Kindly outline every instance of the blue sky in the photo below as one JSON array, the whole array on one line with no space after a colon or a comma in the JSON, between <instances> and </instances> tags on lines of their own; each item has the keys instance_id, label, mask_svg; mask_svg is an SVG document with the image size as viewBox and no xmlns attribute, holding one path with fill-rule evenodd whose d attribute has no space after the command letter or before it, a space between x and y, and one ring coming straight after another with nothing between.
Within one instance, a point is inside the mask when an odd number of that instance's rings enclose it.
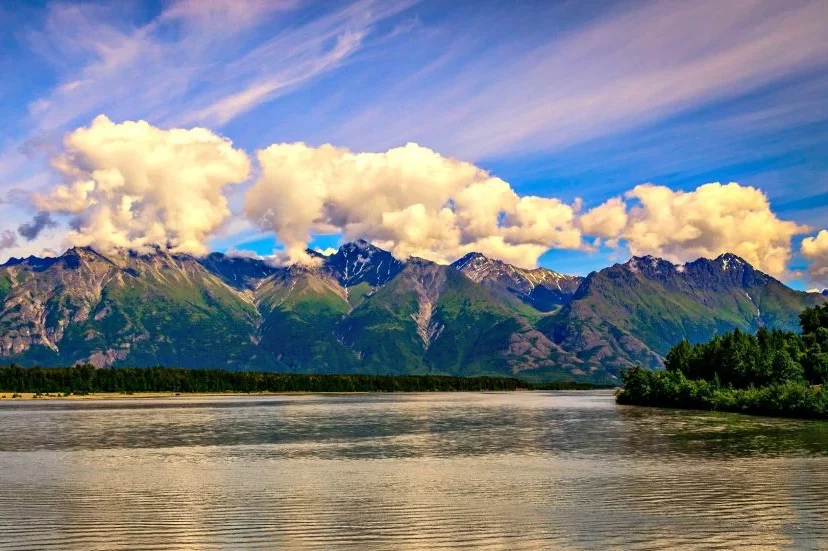
<instances>
[{"instance_id":1,"label":"blue sky","mask_svg":"<svg viewBox=\"0 0 828 551\"><path fill-rule=\"evenodd\" d=\"M63 136L103 113L112 121L145 120L160 128L204 126L250 154L271 144L303 141L313 148L328 143L358 152L382 152L412 142L474 165L509 183L519 196L555 197L570 205L578 198L584 212L647 182L690 193L706 182L735 182L760 189L768 198L774 216L801 226L792 238L785 277L798 287L820 286L825 258L800 254L800 242L825 228L828 211L828 42L824 37L828 7L823 1L761 2L582 1L458 2L404 0L338 2L206 1L89 3L57 2L10 2L0 5L0 126L0 229L13 232L37 213L28 194L47 193L63 179L49 164L64 149ZM621 235L584 248L551 246L539 263L563 272L586 273L642 250L644 239ZM281 244L272 230L231 220L208 239L211 249L245 249L268 255ZM63 247L70 219L55 213L55 222L30 242L17 235L14 246L0 248L0 258ZM260 173L255 161L248 181L227 192L232 218L242 218L245 192ZM342 235L314 233L311 246L336 246ZM675 244L658 249L681 260L685 253Z\"/></svg>"}]
</instances>

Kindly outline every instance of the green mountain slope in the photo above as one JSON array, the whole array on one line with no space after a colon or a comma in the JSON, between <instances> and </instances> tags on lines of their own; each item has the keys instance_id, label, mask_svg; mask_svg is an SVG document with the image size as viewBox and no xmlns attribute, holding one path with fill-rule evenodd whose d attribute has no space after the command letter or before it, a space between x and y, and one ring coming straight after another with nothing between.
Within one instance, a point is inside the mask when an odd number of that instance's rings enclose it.
<instances>
[{"instance_id":1,"label":"green mountain slope","mask_svg":"<svg viewBox=\"0 0 828 551\"><path fill-rule=\"evenodd\" d=\"M354 372L358 364L356 356L336 339L337 326L351 309L345 290L334 277L323 270L292 266L263 281L256 291L255 300L263 320L256 334L260 348L273 356L290 371L326 373L341 373Z\"/></svg>"},{"instance_id":2,"label":"green mountain slope","mask_svg":"<svg viewBox=\"0 0 828 551\"><path fill-rule=\"evenodd\" d=\"M0 359L25 365L67 365L88 361L99 367L164 365L195 368L261 369L313 373L429 373L455 375L514 375L533 380L575 379L610 382L620 369L637 363L657 369L668 349L684 337L696 342L735 328L750 332L762 326L796 329L798 313L806 306L826 301L822 294L796 292L732 255L677 266L652 257L636 258L578 279L548 270L523 270L475 253L448 267L416 258L403 262L364 241L346 244L329 257L313 252L313 265L278 267L260 259L232 257L216 253L200 259L159 250L149 254L123 253L104 255L87 248L72 249L57 258L11 260L0 267Z\"/></svg>"},{"instance_id":3,"label":"green mountain slope","mask_svg":"<svg viewBox=\"0 0 828 551\"><path fill-rule=\"evenodd\" d=\"M364 366L373 372L393 373L448 373L468 376L487 373L514 374L537 379L590 376L579 369L581 362L555 345L531 326L536 316L528 316L521 302L500 295L486 286L477 284L450 266L443 266L419 259L411 259L399 275L356 309L342 325L342 340L358 353Z\"/></svg>"},{"instance_id":4,"label":"green mountain slope","mask_svg":"<svg viewBox=\"0 0 828 551\"><path fill-rule=\"evenodd\" d=\"M752 332L763 326L794 330L798 327L798 315L805 307L824 301L819 295L794 291L733 255L723 255L713 260L702 259L680 266L652 257L636 258L589 275L571 301L557 314L539 322L539 329L564 348L576 353L584 361L603 365L615 370L638 363L651 367L659 367L667 351L683 338L696 342L709 340L713 335L736 329Z\"/></svg>"},{"instance_id":5,"label":"green mountain slope","mask_svg":"<svg viewBox=\"0 0 828 551\"><path fill-rule=\"evenodd\" d=\"M257 324L257 314L253 304L225 284L193 258L160 252L150 255L127 254L107 258L89 249L72 249L60 257L46 260L30 259L5 265L0 270L0 278L10 282L0 313L0 352L10 360L26 364L63 365L85 360L100 365L209 365L238 368L250 366L267 367L273 362L262 361L251 338Z\"/></svg>"}]
</instances>

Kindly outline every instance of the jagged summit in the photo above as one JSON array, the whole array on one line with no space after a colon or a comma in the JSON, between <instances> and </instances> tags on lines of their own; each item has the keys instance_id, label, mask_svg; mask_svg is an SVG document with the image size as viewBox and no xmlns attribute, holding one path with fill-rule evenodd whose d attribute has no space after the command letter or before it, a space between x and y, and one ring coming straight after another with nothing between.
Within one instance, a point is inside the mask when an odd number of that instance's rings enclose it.
<instances>
[{"instance_id":1,"label":"jagged summit","mask_svg":"<svg viewBox=\"0 0 828 551\"><path fill-rule=\"evenodd\" d=\"M727 265L734 264L740 265L741 264L748 264L748 262L739 256L733 253L728 252L720 255L713 260L722 263L726 267Z\"/></svg>"},{"instance_id":2,"label":"jagged summit","mask_svg":"<svg viewBox=\"0 0 828 551\"><path fill-rule=\"evenodd\" d=\"M269 272L279 269L263 257L235 255L219 252L212 252L202 256L179 252L157 245L149 245L142 250L120 249L102 252L91 246L77 246L69 248L61 255L40 257L32 255L24 258L10 257L1 267L27 263L31 265L48 265L60 259L73 257L110 260L121 257L140 258L164 257L182 259L195 259L207 265L219 263L255 266ZM370 264L388 261L386 269L390 266L401 267L405 262L396 258L389 252L362 238L342 244L334 253L327 255L309 248L305 250L308 255L329 265L342 267L343 278L350 280L361 269L357 264ZM494 271L504 271L523 275L534 274L530 279L537 284L551 279L562 280L580 277L560 273L548 268L527 269L518 267L501 260L489 257L480 252L470 252L450 264L474 280L484 280ZM680 265L652 255L632 256L624 265L634 269L648 265L652 267L671 266L678 268L692 264L714 262L725 269L737 266L752 266L742 258L732 253L725 253L713 259L700 258ZM347 267L348 277L343 276Z\"/></svg>"},{"instance_id":3,"label":"jagged summit","mask_svg":"<svg viewBox=\"0 0 828 551\"><path fill-rule=\"evenodd\" d=\"M364 253L369 255L377 253L390 253L376 246L370 242L364 239L356 239L358 240L343 243L339 248L337 252L340 253L353 253L359 251L363 251Z\"/></svg>"},{"instance_id":4,"label":"jagged summit","mask_svg":"<svg viewBox=\"0 0 828 551\"><path fill-rule=\"evenodd\" d=\"M635 266L648 263L652 265L670 264L677 267L690 264L697 262L714 262L726 268L727 266L750 265L747 261L733 253L727 252L720 255L713 259L701 257L695 260L680 264L673 263L663 258L655 256L650 254L638 256L631 256L625 265Z\"/></svg>"},{"instance_id":5,"label":"jagged summit","mask_svg":"<svg viewBox=\"0 0 828 551\"><path fill-rule=\"evenodd\" d=\"M0 268L8 266L23 265L47 267L53 264L72 265L82 261L88 261L92 262L101 261L117 265L123 265L131 260L140 259L144 260L159 259L196 261L195 257L186 253L174 252L167 248L156 246L148 246L145 250L121 249L116 249L108 251L101 251L91 246L72 246L59 255L53 256L17 258L13 257L3 264L0 264Z\"/></svg>"},{"instance_id":6,"label":"jagged summit","mask_svg":"<svg viewBox=\"0 0 828 551\"><path fill-rule=\"evenodd\" d=\"M648 255L635 255L631 256L629 260L625 264L631 265L632 264L637 264L643 262L664 261L660 257L656 257L652 255L646 254Z\"/></svg>"},{"instance_id":7,"label":"jagged summit","mask_svg":"<svg viewBox=\"0 0 828 551\"><path fill-rule=\"evenodd\" d=\"M416 265L420 266L431 265L439 265L439 264L431 260L422 257L416 256L409 256L407 260L406 259L406 264Z\"/></svg>"},{"instance_id":8,"label":"jagged summit","mask_svg":"<svg viewBox=\"0 0 828 551\"><path fill-rule=\"evenodd\" d=\"M111 260L90 247L73 247L66 250L63 254L56 256L50 256L38 257L31 255L25 258L17 258L13 257L0 266L0 268L13 267L27 268L36 271L41 271L46 270L55 265L59 265L67 269L76 269L84 262L90 262L101 261L109 264L113 264Z\"/></svg>"},{"instance_id":9,"label":"jagged summit","mask_svg":"<svg viewBox=\"0 0 828 551\"><path fill-rule=\"evenodd\" d=\"M479 252L471 252L452 263L453 267L463 272L473 280L481 280L485 279L494 272L505 272L522 276L532 283L537 284L551 280L562 280L578 276L564 275L547 268L540 268L528 269L515 266L501 260L491 258Z\"/></svg>"},{"instance_id":10,"label":"jagged summit","mask_svg":"<svg viewBox=\"0 0 828 551\"><path fill-rule=\"evenodd\" d=\"M717 282L724 284L728 282L748 285L755 281L763 282L775 278L756 269L744 259L732 253L724 253L712 259L708 258L700 258L681 264L677 264L661 258L649 255L631 257L627 262L614 266L647 277L656 278L666 281L677 279Z\"/></svg>"},{"instance_id":11,"label":"jagged summit","mask_svg":"<svg viewBox=\"0 0 828 551\"><path fill-rule=\"evenodd\" d=\"M456 268L462 271L468 267L480 266L489 261L489 258L479 252L470 252L451 264Z\"/></svg>"},{"instance_id":12,"label":"jagged summit","mask_svg":"<svg viewBox=\"0 0 828 551\"><path fill-rule=\"evenodd\" d=\"M334 274L341 283L347 287L357 285L364 282L373 287L377 287L386 283L396 276L404 267L404 263L397 259L390 253L373 245L364 239L343 244L335 253L322 259L325 267Z\"/></svg>"},{"instance_id":13,"label":"jagged summit","mask_svg":"<svg viewBox=\"0 0 828 551\"><path fill-rule=\"evenodd\" d=\"M482 283L505 291L517 297L522 301L541 311L550 311L568 302L575 293L583 278L577 276L565 275L546 268L526 269L517 267L497 259L492 259L479 252L471 252L456 261L451 265L476 283Z\"/></svg>"},{"instance_id":14,"label":"jagged summit","mask_svg":"<svg viewBox=\"0 0 828 551\"><path fill-rule=\"evenodd\" d=\"M633 271L656 271L663 270L674 271L683 267L683 265L678 265L662 258L651 255L644 255L642 256L633 256L626 262L622 265Z\"/></svg>"},{"instance_id":15,"label":"jagged summit","mask_svg":"<svg viewBox=\"0 0 828 551\"><path fill-rule=\"evenodd\" d=\"M699 280L741 282L743 278L763 280L774 278L756 269L741 257L731 253L725 253L712 259L706 258L701 258L681 264L677 264L653 255L633 256L623 264L617 264L604 270L626 271L646 277L662 279Z\"/></svg>"}]
</instances>

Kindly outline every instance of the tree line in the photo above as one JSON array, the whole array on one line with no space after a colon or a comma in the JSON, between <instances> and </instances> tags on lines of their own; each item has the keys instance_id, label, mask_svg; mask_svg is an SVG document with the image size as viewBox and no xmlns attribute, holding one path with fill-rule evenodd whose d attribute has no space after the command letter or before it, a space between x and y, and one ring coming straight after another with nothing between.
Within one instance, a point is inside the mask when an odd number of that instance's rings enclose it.
<instances>
[{"instance_id":1,"label":"tree line","mask_svg":"<svg viewBox=\"0 0 828 551\"><path fill-rule=\"evenodd\" d=\"M215 369L200 370L162 367L140 368L127 367L98 369L91 365L79 365L64 368L22 367L13 365L8 367L0 367L0 390L13 393L59 393L66 394L158 392L205 393L239 392L244 393L269 392L396 392L556 390L586 390L604 387L587 383L562 381L534 384L517 378L488 376L460 377L433 375L392 376L351 374L304 374L261 372L244 372Z\"/></svg>"},{"instance_id":2,"label":"tree line","mask_svg":"<svg viewBox=\"0 0 828 551\"><path fill-rule=\"evenodd\" d=\"M666 356L664 371L648 371L638 367L622 372L623 390L618 394L617 402L628 404L720 410L783 416L828 418L828 391L822 388L828 380L828 303L805 310L800 315L801 334L761 327L755 335L737 330L714 338L704 343L692 344L685 340L674 346Z\"/></svg>"},{"instance_id":3,"label":"tree line","mask_svg":"<svg viewBox=\"0 0 828 551\"><path fill-rule=\"evenodd\" d=\"M65 368L26 368L14 366L0 368L0 389L15 392L48 393L155 392L241 392L245 393L266 392L417 392L440 391L486 391L529 390L531 385L517 378L499 377L476 377L470 378L430 375L392 376L349 374L301 374L258 372L237 372L215 369L202 370L158 367L144 368L113 368L97 369L89 364Z\"/></svg>"}]
</instances>

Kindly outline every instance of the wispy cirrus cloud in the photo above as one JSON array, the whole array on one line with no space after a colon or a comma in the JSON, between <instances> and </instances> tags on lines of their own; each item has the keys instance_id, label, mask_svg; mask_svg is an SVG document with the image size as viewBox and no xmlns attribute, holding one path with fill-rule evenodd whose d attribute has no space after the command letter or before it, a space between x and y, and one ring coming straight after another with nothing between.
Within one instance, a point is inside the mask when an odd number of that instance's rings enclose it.
<instances>
[{"instance_id":1,"label":"wispy cirrus cloud","mask_svg":"<svg viewBox=\"0 0 828 551\"><path fill-rule=\"evenodd\" d=\"M267 101L274 99L283 93L291 91L308 80L338 66L359 49L366 30L346 32L335 38L335 44L327 51L308 56L303 52L298 53L294 63L275 73L251 81L242 90L225 95L202 108L187 112L176 118L176 123L185 124L195 122L221 125ZM255 66L255 62L247 61L250 66Z\"/></svg>"},{"instance_id":2,"label":"wispy cirrus cloud","mask_svg":"<svg viewBox=\"0 0 828 551\"><path fill-rule=\"evenodd\" d=\"M87 120L102 111L114 118L143 118L159 123L220 125L244 112L335 67L360 49L361 39L371 31L372 25L413 5L413 0L386 2L359 0L316 18L294 20L305 5L294 1L244 1L196 2L191 0L174 2L142 26L119 21L114 7L70 4L51 4L43 29L30 33L29 42L53 63L71 68L54 89L31 102L28 109L36 127L49 129ZM263 33L252 32L267 25Z\"/></svg>"},{"instance_id":3,"label":"wispy cirrus cloud","mask_svg":"<svg viewBox=\"0 0 828 551\"><path fill-rule=\"evenodd\" d=\"M465 158L476 159L514 153L564 147L648 123L716 101L743 94L781 79L821 68L828 60L828 43L822 38L828 5L820 1L799 1L787 3L761 3L745 0L722 3L707 1L678 4L666 1L626 4L529 46L527 38L518 32L491 47L476 33L454 35L453 41L456 57L465 59L460 71L453 60L389 90L388 95L398 98L397 103L373 101L342 121L338 134L345 143L362 135L365 147L378 147L382 143L419 140ZM377 132L366 134L366 128L377 128L380 120L388 122ZM509 14L500 14L502 25L509 26ZM467 56L469 50L480 50L480 56Z\"/></svg>"}]
</instances>

